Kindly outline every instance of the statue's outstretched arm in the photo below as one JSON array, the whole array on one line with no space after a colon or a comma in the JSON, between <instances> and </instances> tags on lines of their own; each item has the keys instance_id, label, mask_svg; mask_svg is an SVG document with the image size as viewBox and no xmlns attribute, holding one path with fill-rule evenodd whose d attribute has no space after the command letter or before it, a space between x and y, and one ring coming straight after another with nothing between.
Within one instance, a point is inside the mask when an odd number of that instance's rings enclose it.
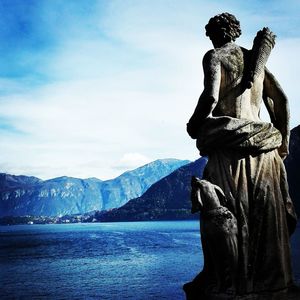
<instances>
[{"instance_id":1,"label":"statue's outstretched arm","mask_svg":"<svg viewBox=\"0 0 300 300\"><path fill-rule=\"evenodd\" d=\"M289 139L289 108L287 96L285 94L280 85L274 76L270 71L265 68L264 91L263 96L265 104L270 115L271 121L277 129L281 132L282 136L282 146L278 149L280 156L284 159L288 155Z\"/></svg>"},{"instance_id":2,"label":"statue's outstretched arm","mask_svg":"<svg viewBox=\"0 0 300 300\"><path fill-rule=\"evenodd\" d=\"M212 112L216 105L218 101L219 93L221 78L221 68L219 59L216 56L213 49L205 54L203 59L204 79L204 89L200 97L197 105L194 112L187 125L187 130L189 134L192 138L197 138L198 129L201 124Z\"/></svg>"}]
</instances>

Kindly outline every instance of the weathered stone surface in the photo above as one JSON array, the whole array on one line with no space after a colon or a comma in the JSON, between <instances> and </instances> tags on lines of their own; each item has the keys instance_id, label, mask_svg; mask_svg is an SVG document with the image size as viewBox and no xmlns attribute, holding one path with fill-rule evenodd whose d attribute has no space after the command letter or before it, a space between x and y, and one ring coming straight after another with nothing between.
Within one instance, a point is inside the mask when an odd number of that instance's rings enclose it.
<instances>
[{"instance_id":1,"label":"weathered stone surface","mask_svg":"<svg viewBox=\"0 0 300 300\"><path fill-rule=\"evenodd\" d=\"M241 33L239 23L233 15L225 13L211 18L206 28L206 33L214 44L214 49L205 54L203 61L204 75L204 90L200 97L194 113L187 124L187 130L191 137L197 140L197 146L201 153L209 156L203 178L221 190L226 199L225 207L236 217L237 227L236 248L227 242L235 239L227 239L219 244L218 254L216 254L212 241L207 238L209 232L214 229L212 224L201 226L202 244L204 255L204 266L202 272L191 282L184 286L188 299L282 299L274 292L290 288L293 284L290 251L289 236L294 230L297 221L292 201L289 196L285 170L283 162L288 153L289 137L289 117L288 100L274 76L264 67L274 43L274 35L268 30L262 30L264 37L255 41L253 49L247 50L233 43ZM237 277L231 279L231 284L224 284L224 279L220 279L222 264L219 258L223 252L227 253L231 251L237 262ZM262 122L259 114L263 101L266 105L271 119L271 123ZM211 201L216 198L204 194L203 199ZM281 297L286 296L282 291Z\"/></svg>"}]
</instances>

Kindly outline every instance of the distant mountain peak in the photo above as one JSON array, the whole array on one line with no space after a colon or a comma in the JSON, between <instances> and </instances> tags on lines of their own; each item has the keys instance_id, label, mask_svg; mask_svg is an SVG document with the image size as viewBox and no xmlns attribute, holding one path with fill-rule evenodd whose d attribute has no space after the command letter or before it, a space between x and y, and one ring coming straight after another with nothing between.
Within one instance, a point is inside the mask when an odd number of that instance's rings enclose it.
<instances>
[{"instance_id":1,"label":"distant mountain peak","mask_svg":"<svg viewBox=\"0 0 300 300\"><path fill-rule=\"evenodd\" d=\"M190 211L190 183L192 174L202 178L202 174L207 161L207 157L202 157L193 162L191 162L180 167L168 175L152 185L142 196L131 200L119 208L114 209L100 215L100 221L135 221L156 220L179 219L186 219L195 218Z\"/></svg>"}]
</instances>

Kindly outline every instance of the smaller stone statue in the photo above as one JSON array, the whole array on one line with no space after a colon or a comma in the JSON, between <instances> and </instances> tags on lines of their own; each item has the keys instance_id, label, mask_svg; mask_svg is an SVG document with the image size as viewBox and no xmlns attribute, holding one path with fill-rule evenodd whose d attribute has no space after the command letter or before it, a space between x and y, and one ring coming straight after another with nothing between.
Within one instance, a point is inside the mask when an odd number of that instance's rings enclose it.
<instances>
[{"instance_id":1,"label":"smaller stone statue","mask_svg":"<svg viewBox=\"0 0 300 300\"><path fill-rule=\"evenodd\" d=\"M193 175L191 182L192 190L191 196L192 206L192 213L200 211L201 213L200 226L202 243L206 245L203 249L211 249L203 255L207 255L212 256L213 266L211 266L212 275L217 281L214 286L216 287L214 292L219 294L225 291L226 295L235 294L237 271L238 246L237 245L237 221L233 214L226 207L226 198L222 190L217 186L205 180L201 180Z\"/></svg>"}]
</instances>

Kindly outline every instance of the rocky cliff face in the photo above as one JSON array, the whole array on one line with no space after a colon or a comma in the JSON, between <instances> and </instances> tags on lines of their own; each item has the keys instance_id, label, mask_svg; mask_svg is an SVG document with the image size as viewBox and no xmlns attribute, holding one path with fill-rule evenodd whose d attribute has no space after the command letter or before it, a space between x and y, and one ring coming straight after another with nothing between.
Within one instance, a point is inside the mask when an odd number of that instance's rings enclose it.
<instances>
[{"instance_id":1,"label":"rocky cliff face","mask_svg":"<svg viewBox=\"0 0 300 300\"><path fill-rule=\"evenodd\" d=\"M300 217L300 125L291 130L290 146L289 150L290 152L289 156L286 158L285 163L288 179L290 195L294 203L298 217Z\"/></svg>"},{"instance_id":2,"label":"rocky cliff face","mask_svg":"<svg viewBox=\"0 0 300 300\"><path fill-rule=\"evenodd\" d=\"M70 214L82 214L90 211L97 210L109 209L121 206L131 199L142 195L151 185L176 169L189 162L187 161L172 159L156 161L134 170L126 172L115 179L104 181L94 178L86 179L82 179L67 177L61 177L44 181L34 177L16 176L5 174L0 174L0 216L20 216L24 215L45 216L54 216Z\"/></svg>"},{"instance_id":3,"label":"rocky cliff face","mask_svg":"<svg viewBox=\"0 0 300 300\"><path fill-rule=\"evenodd\" d=\"M100 216L100 221L108 222L111 221L133 221L156 220L187 219L195 218L199 217L191 214L190 193L190 186L191 176L194 175L201 177L207 161L207 158L201 158L194 162L183 166L169 175L154 184L140 197L131 200L120 208L109 211Z\"/></svg>"},{"instance_id":4,"label":"rocky cliff face","mask_svg":"<svg viewBox=\"0 0 300 300\"><path fill-rule=\"evenodd\" d=\"M120 176L112 180L105 181L101 186L101 190L102 198L106 200L103 207L106 210L121 206L127 201L141 195L154 183L158 181L180 167L191 162L186 160L165 159L161 160L158 160L152 163L146 165L140 168L130 171L126 172ZM123 199L127 199L124 203Z\"/></svg>"}]
</instances>

